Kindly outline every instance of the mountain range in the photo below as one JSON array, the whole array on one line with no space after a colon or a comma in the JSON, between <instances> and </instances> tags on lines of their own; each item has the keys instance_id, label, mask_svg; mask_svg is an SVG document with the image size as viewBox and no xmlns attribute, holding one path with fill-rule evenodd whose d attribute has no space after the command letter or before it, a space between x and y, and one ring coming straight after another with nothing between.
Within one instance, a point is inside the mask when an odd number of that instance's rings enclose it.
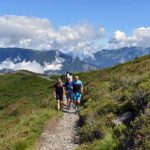
<instances>
[{"instance_id":1,"label":"mountain range","mask_svg":"<svg viewBox=\"0 0 150 150\"><path fill-rule=\"evenodd\" d=\"M92 70L95 70L96 68L95 66L87 63L83 61L76 57L75 59L73 56L67 55L57 50L43 51L38 51L29 49L13 48L0 48L0 71L2 72L6 72L14 70L27 70L32 71L37 73L48 74L61 74L67 72L65 71L76 72L80 72Z\"/></svg>"},{"instance_id":2,"label":"mountain range","mask_svg":"<svg viewBox=\"0 0 150 150\"><path fill-rule=\"evenodd\" d=\"M62 74L66 72L66 71L75 72L82 72L99 69L103 68L110 67L117 64L126 62L132 60L137 57L144 56L142 55L150 54L150 48L129 47L124 48L112 50L103 50L93 53L93 57L87 57L83 59L81 59L78 57L74 57L68 54L66 54L58 50L40 51L28 49L16 48L0 48L0 73L4 73L12 71L21 70L27 70L43 74Z\"/></svg>"},{"instance_id":3,"label":"mountain range","mask_svg":"<svg viewBox=\"0 0 150 150\"><path fill-rule=\"evenodd\" d=\"M135 59L137 57L139 57L145 55L150 54L150 48L147 48L143 49L145 48L135 47L124 47L124 48L112 50L102 50L97 52L93 54L93 57L90 57L83 60L85 61L96 66L100 68L104 68L113 66L117 64L122 63Z\"/></svg>"}]
</instances>

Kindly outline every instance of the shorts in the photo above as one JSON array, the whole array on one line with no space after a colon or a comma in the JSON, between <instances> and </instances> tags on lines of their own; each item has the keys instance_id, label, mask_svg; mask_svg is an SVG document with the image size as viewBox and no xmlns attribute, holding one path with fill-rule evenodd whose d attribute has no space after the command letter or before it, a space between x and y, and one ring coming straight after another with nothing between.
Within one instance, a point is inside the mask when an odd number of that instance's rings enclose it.
<instances>
[{"instance_id":1,"label":"shorts","mask_svg":"<svg viewBox=\"0 0 150 150\"><path fill-rule=\"evenodd\" d=\"M81 99L81 93L77 92L78 93L73 93L73 100L76 101L80 101Z\"/></svg>"},{"instance_id":2,"label":"shorts","mask_svg":"<svg viewBox=\"0 0 150 150\"><path fill-rule=\"evenodd\" d=\"M67 100L68 99L71 99L72 101L73 97L73 93L72 92L68 92L66 95Z\"/></svg>"},{"instance_id":3,"label":"shorts","mask_svg":"<svg viewBox=\"0 0 150 150\"><path fill-rule=\"evenodd\" d=\"M61 94L56 94L56 100L64 101L63 100L63 95Z\"/></svg>"}]
</instances>

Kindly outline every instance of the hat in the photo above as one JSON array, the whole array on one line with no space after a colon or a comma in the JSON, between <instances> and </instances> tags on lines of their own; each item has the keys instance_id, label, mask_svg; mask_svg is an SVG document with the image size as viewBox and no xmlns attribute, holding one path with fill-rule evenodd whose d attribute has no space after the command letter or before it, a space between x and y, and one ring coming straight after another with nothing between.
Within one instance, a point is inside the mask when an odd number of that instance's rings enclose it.
<instances>
[{"instance_id":1,"label":"hat","mask_svg":"<svg viewBox=\"0 0 150 150\"><path fill-rule=\"evenodd\" d=\"M75 76L75 79L79 79L79 76Z\"/></svg>"},{"instance_id":2,"label":"hat","mask_svg":"<svg viewBox=\"0 0 150 150\"><path fill-rule=\"evenodd\" d=\"M71 78L70 77L66 77L67 80L71 80Z\"/></svg>"},{"instance_id":3,"label":"hat","mask_svg":"<svg viewBox=\"0 0 150 150\"><path fill-rule=\"evenodd\" d=\"M59 79L58 77L57 82L62 82L60 78Z\"/></svg>"}]
</instances>

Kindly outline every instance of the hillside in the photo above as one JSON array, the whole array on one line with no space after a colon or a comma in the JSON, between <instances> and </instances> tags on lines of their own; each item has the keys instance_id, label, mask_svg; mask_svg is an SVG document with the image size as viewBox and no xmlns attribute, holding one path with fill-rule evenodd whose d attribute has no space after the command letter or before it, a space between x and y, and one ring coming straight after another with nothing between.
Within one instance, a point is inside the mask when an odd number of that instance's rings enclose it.
<instances>
[{"instance_id":1,"label":"hillside","mask_svg":"<svg viewBox=\"0 0 150 150\"><path fill-rule=\"evenodd\" d=\"M80 131L81 139L81 145L79 149L80 150L126 150L128 149L141 150L139 149L146 150L150 149L150 91L150 56L146 56L124 64L120 64L116 66L99 71L78 74L83 81L85 86L84 89L84 96L82 100L81 118L80 121L81 127Z\"/></svg>"},{"instance_id":2,"label":"hillside","mask_svg":"<svg viewBox=\"0 0 150 150\"><path fill-rule=\"evenodd\" d=\"M0 131L0 150L17 150L30 149L34 149L37 140L41 133L43 129L44 124L46 123L48 119L53 119L57 118L60 114L55 112L55 102L53 99L53 94L51 94L53 89L53 81L49 81L39 77L37 75L27 72L28 73L23 72L21 73L17 73L4 75L0 75Z\"/></svg>"},{"instance_id":3,"label":"hillside","mask_svg":"<svg viewBox=\"0 0 150 150\"><path fill-rule=\"evenodd\" d=\"M137 150L141 149L146 150L150 149L150 101L149 103L150 95L150 56L145 56L124 64L120 64L116 66L102 70L78 74L83 82L84 84L84 94L82 100L80 119L80 140L81 144L78 150L123 150L132 149ZM0 76L0 125L0 149L4 150L7 149L17 150L30 149L35 149L36 142L43 130L43 127L47 121L58 117L58 116L62 114L55 111L56 108L52 93L54 80L58 76L50 76L51 80L49 81L29 72L26 73L23 71L17 73L9 74Z\"/></svg>"}]
</instances>

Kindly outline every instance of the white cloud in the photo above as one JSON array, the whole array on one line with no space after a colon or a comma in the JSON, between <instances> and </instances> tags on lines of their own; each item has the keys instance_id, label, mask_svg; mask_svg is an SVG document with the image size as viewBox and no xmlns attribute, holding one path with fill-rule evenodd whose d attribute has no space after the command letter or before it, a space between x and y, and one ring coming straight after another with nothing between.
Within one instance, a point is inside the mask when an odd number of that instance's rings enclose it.
<instances>
[{"instance_id":1,"label":"white cloud","mask_svg":"<svg viewBox=\"0 0 150 150\"><path fill-rule=\"evenodd\" d=\"M86 23L76 24L78 25L66 26L61 26L55 30L52 26L49 20L47 19L42 19L33 17L21 16L8 15L6 16L1 16L0 19L0 47L17 47L34 49L38 50L42 50L57 49L66 51L70 52L75 51L85 51L90 47L88 46L93 47L92 51L94 51L94 45L95 45L94 41L101 38L103 36L105 29L101 27L97 28L95 28L90 25ZM81 48L79 47L80 43L83 43Z\"/></svg>"},{"instance_id":2,"label":"white cloud","mask_svg":"<svg viewBox=\"0 0 150 150\"><path fill-rule=\"evenodd\" d=\"M109 48L116 48L114 49L125 47L130 47L134 46L141 47L145 48L150 47L150 27L141 27L133 30L133 34L131 36L127 37L125 33L121 31L117 30L118 31L114 32L114 35L112 39L110 39L109 44L110 42Z\"/></svg>"},{"instance_id":3,"label":"white cloud","mask_svg":"<svg viewBox=\"0 0 150 150\"><path fill-rule=\"evenodd\" d=\"M57 58L56 59L52 64L48 63L44 63L44 65L43 66L35 61L25 61L25 60L21 62L15 63L9 59L6 60L0 63L0 70L4 69L19 70L26 70L31 71L37 73L43 73L48 70L52 70L53 71L57 70L61 70L63 60L61 60Z\"/></svg>"},{"instance_id":4,"label":"white cloud","mask_svg":"<svg viewBox=\"0 0 150 150\"><path fill-rule=\"evenodd\" d=\"M125 33L118 30L114 33L114 38L118 41L125 41L126 39L126 34Z\"/></svg>"},{"instance_id":5,"label":"white cloud","mask_svg":"<svg viewBox=\"0 0 150 150\"><path fill-rule=\"evenodd\" d=\"M64 52L74 54L74 56L92 56L93 52L100 50L104 48L114 49L125 47L137 46L142 47L150 47L150 27L143 27L134 29L132 35L128 36L123 32L119 30L115 31L112 38L106 38L105 32L105 28L101 26L97 27L98 28L94 27L88 23L81 23L81 24L61 26L57 28L53 27L51 23L48 19L44 18L39 18L23 16L8 15L6 16L0 16L0 47L15 47L28 48L38 50L43 50L58 49Z\"/></svg>"},{"instance_id":6,"label":"white cloud","mask_svg":"<svg viewBox=\"0 0 150 150\"><path fill-rule=\"evenodd\" d=\"M50 64L51 63L46 63L45 61L44 65L44 69L43 67L44 71L51 70L61 70L61 68L63 65L61 64L65 61L63 59L59 58L56 57L54 62Z\"/></svg>"},{"instance_id":7,"label":"white cloud","mask_svg":"<svg viewBox=\"0 0 150 150\"><path fill-rule=\"evenodd\" d=\"M140 28L139 28L135 30L134 29L132 40L136 42L137 44L137 46L144 47L150 47L150 27L142 27Z\"/></svg>"},{"instance_id":8,"label":"white cloud","mask_svg":"<svg viewBox=\"0 0 150 150\"><path fill-rule=\"evenodd\" d=\"M32 61L23 61L15 64L13 61L9 60L4 60L6 61L1 62L0 66L0 70L5 69L20 70L26 70L31 71L37 73L44 73L43 67L38 63L36 61L30 62Z\"/></svg>"}]
</instances>

